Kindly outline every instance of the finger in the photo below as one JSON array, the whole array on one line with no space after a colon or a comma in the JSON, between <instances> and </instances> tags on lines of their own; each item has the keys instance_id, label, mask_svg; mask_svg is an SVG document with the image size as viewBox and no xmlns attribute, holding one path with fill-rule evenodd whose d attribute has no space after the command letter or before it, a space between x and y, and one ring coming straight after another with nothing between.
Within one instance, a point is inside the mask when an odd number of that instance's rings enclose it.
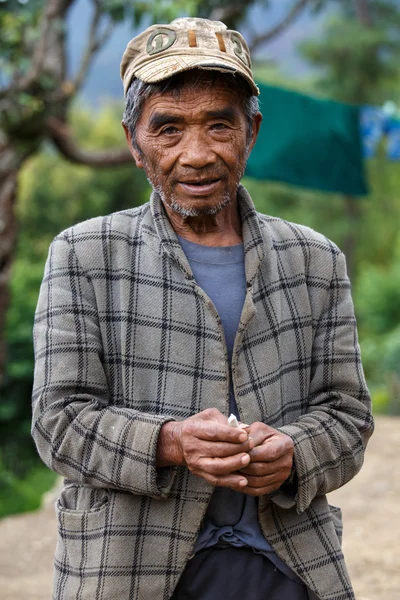
<instances>
[{"instance_id":1,"label":"finger","mask_svg":"<svg viewBox=\"0 0 400 600\"><path fill-rule=\"evenodd\" d=\"M250 454L252 462L274 462L286 456L291 457L293 453L291 449L287 445L285 440L278 439L274 440L267 440L260 445L256 445Z\"/></svg>"},{"instance_id":2,"label":"finger","mask_svg":"<svg viewBox=\"0 0 400 600\"><path fill-rule=\"evenodd\" d=\"M259 422L254 422L256 423L251 424L249 434L251 438L255 440L255 445L259 445L263 443L267 439L271 437L277 433L277 431L271 427L263 423Z\"/></svg>"},{"instance_id":3,"label":"finger","mask_svg":"<svg viewBox=\"0 0 400 600\"><path fill-rule=\"evenodd\" d=\"M253 447L252 442L248 440L244 443L236 444L225 442L210 442L191 438L186 445L184 442L184 454L188 456L190 454L194 456L214 458L223 458L236 455L242 453L249 453Z\"/></svg>"},{"instance_id":4,"label":"finger","mask_svg":"<svg viewBox=\"0 0 400 600\"><path fill-rule=\"evenodd\" d=\"M277 473L262 477L255 477L247 475L245 476L248 481L248 487L255 489L264 488L270 486L275 486L276 489L280 487L287 477L286 473Z\"/></svg>"},{"instance_id":5,"label":"finger","mask_svg":"<svg viewBox=\"0 0 400 600\"><path fill-rule=\"evenodd\" d=\"M242 443L248 440L248 434L244 429L232 427L228 425L210 421L199 421L193 420L192 422L187 421L183 429L183 434L189 434L199 439L207 441L216 441L236 443Z\"/></svg>"},{"instance_id":6,"label":"finger","mask_svg":"<svg viewBox=\"0 0 400 600\"><path fill-rule=\"evenodd\" d=\"M248 482L248 487L255 489L265 488L266 487L275 484L273 483L277 483L275 475L276 474L262 477L257 477L246 475L246 478Z\"/></svg>"},{"instance_id":7,"label":"finger","mask_svg":"<svg viewBox=\"0 0 400 600\"><path fill-rule=\"evenodd\" d=\"M247 484L247 479L242 476L235 474L222 475L218 476L212 475L207 472L196 474L214 486L225 487L231 488L236 491L241 491L246 488Z\"/></svg>"},{"instance_id":8,"label":"finger","mask_svg":"<svg viewBox=\"0 0 400 600\"><path fill-rule=\"evenodd\" d=\"M205 458L205 457L198 459L194 464L188 464L189 469L195 474L206 473L216 476L231 474L236 471L238 471L237 475L244 479L245 477L239 472L241 468L249 463L250 459L248 453L242 453L237 455L231 456L224 458L216 457L218 458Z\"/></svg>"},{"instance_id":9,"label":"finger","mask_svg":"<svg viewBox=\"0 0 400 600\"><path fill-rule=\"evenodd\" d=\"M263 477L273 475L276 471L276 467L275 469L274 463L262 462L251 463L247 466L240 469L240 472L247 476L248 475L254 477Z\"/></svg>"},{"instance_id":10,"label":"finger","mask_svg":"<svg viewBox=\"0 0 400 600\"><path fill-rule=\"evenodd\" d=\"M241 472L247 475L256 476L266 476L285 471L290 471L292 466L292 461L285 457L273 462L252 462L247 466L241 469ZM251 451L250 453L249 453L251 458Z\"/></svg>"}]
</instances>

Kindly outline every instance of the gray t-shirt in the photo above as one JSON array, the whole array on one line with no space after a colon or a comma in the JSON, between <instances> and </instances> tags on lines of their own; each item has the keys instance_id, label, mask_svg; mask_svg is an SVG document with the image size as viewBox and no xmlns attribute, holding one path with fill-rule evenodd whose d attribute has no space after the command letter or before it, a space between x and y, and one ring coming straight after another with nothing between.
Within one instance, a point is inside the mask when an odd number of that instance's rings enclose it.
<instances>
[{"instance_id":1,"label":"gray t-shirt","mask_svg":"<svg viewBox=\"0 0 400 600\"><path fill-rule=\"evenodd\" d=\"M196 282L214 303L223 325L229 360L231 364L235 335L238 327L246 293L244 250L242 244L226 247L205 246L193 243L179 236L179 240L190 264ZM258 519L258 498L223 487L216 487L206 512L195 548L195 552L214 545L248 546L266 556L283 572L292 579L300 581L290 568L285 565L275 553L262 533ZM231 382L230 391L230 411L240 419Z\"/></svg>"}]
</instances>

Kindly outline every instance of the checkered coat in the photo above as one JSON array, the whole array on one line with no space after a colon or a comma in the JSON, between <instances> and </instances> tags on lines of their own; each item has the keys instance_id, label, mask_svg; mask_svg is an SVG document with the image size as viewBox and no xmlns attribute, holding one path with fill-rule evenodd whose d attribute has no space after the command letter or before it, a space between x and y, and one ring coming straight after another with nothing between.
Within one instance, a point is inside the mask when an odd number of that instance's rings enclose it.
<instances>
[{"instance_id":1,"label":"checkered coat","mask_svg":"<svg viewBox=\"0 0 400 600\"><path fill-rule=\"evenodd\" d=\"M33 433L41 457L49 467L67 478L57 504L59 538L55 557L54 600L169 600L194 546L213 487L183 467L155 469L157 437L164 422L183 419L211 406L228 415L229 371L222 324L213 303L199 287L156 193L148 203L138 208L87 221L60 234L51 246L37 309L34 335L36 356ZM353 309L343 255L333 243L308 228L256 213L247 191L240 186L238 194L242 220L247 292L234 347L232 374L237 404L243 422L263 421L289 435L295 443L296 484L259 499L259 518L262 530L277 553L322 600L351 600L354 596L342 554L340 509L328 505L325 494L348 482L361 468L366 443L373 429L370 401L362 370Z\"/></svg>"}]
</instances>

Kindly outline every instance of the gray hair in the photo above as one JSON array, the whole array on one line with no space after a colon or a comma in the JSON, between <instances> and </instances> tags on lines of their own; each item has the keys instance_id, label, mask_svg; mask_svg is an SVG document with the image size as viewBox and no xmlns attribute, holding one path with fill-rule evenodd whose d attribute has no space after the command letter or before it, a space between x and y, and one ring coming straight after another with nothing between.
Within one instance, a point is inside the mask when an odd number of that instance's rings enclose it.
<instances>
[{"instance_id":1,"label":"gray hair","mask_svg":"<svg viewBox=\"0 0 400 600\"><path fill-rule=\"evenodd\" d=\"M191 70L174 76L163 81L155 83L147 83L135 78L132 82L126 94L123 121L129 132L131 137L132 146L139 151L136 140L136 126L142 112L145 100L154 94L171 94L178 99L184 86L190 86L195 93L196 89L204 89L205 85L211 87L217 83L222 84L225 88L233 91L241 100L244 113L248 123L247 139L249 143L252 133L253 119L259 111L259 101L257 96L253 95L248 84L243 77L217 71Z\"/></svg>"}]
</instances>

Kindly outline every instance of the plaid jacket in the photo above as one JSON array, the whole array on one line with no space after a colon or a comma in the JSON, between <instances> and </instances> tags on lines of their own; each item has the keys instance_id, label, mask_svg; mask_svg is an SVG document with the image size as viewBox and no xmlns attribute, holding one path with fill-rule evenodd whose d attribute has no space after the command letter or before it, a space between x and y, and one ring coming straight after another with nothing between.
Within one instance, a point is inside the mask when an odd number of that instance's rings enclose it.
<instances>
[{"instance_id":1,"label":"plaid jacket","mask_svg":"<svg viewBox=\"0 0 400 600\"><path fill-rule=\"evenodd\" d=\"M33 433L40 455L49 467L67 478L57 505L59 534L55 560L54 600L168 600L192 551L213 488L183 467L156 470L155 456L158 433L165 421L185 418L211 406L228 415L229 369L222 325L212 302L196 284L189 265L156 193L148 203L138 208L87 221L60 234L51 246L37 309L34 335L36 356ZM247 293L234 348L232 374L236 399L243 422L260 420L288 434L295 441L296 488L286 488L259 500L259 519L263 531L276 552L322 600L350 600L354 597L341 550L341 510L328 506L325 494L346 483L361 468L366 443L373 429L369 397L361 366L354 314L343 255L333 243L308 228L258 214L243 186L238 191L242 219Z\"/></svg>"}]
</instances>

